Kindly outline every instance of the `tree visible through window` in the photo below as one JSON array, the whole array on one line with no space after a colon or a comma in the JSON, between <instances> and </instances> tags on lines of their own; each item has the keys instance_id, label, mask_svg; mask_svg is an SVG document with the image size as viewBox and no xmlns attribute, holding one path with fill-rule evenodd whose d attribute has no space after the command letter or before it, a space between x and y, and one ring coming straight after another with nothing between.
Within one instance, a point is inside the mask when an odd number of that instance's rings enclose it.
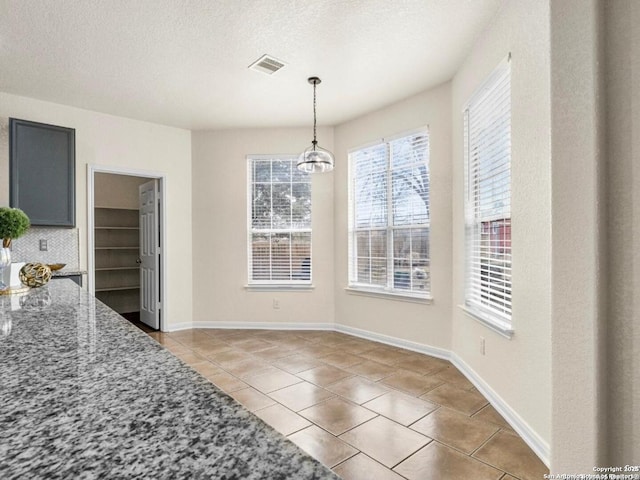
<instances>
[{"instance_id":1,"label":"tree visible through window","mask_svg":"<svg viewBox=\"0 0 640 480\"><path fill-rule=\"evenodd\" d=\"M414 133L350 152L350 286L426 297L430 291L429 231L430 227L429 194L429 144L427 131Z\"/></svg>"},{"instance_id":2,"label":"tree visible through window","mask_svg":"<svg viewBox=\"0 0 640 480\"><path fill-rule=\"evenodd\" d=\"M310 175L300 171L296 167L297 157L279 157L275 158L256 156L249 159L249 282L256 284L290 284L311 282L311 180Z\"/></svg>"}]
</instances>

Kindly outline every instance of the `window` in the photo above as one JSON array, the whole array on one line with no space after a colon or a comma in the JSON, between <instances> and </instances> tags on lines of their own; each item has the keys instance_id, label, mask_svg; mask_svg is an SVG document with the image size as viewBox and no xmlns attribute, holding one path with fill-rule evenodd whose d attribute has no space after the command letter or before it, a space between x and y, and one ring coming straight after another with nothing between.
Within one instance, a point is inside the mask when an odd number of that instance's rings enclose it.
<instances>
[{"instance_id":1,"label":"window","mask_svg":"<svg viewBox=\"0 0 640 480\"><path fill-rule=\"evenodd\" d=\"M430 227L429 192L429 139L427 130L422 130L352 151L349 156L350 173L349 250L349 288L427 298L430 293L429 231Z\"/></svg>"},{"instance_id":2,"label":"window","mask_svg":"<svg viewBox=\"0 0 640 480\"><path fill-rule=\"evenodd\" d=\"M311 284L311 176L296 169L297 157L282 156L276 157L253 156L248 159L248 179L249 213L248 218L249 284L286 285Z\"/></svg>"},{"instance_id":3,"label":"window","mask_svg":"<svg viewBox=\"0 0 640 480\"><path fill-rule=\"evenodd\" d=\"M465 127L465 175L466 271L465 308L474 316L505 332L511 331L511 144L510 64L507 58L472 98L464 112Z\"/></svg>"}]
</instances>

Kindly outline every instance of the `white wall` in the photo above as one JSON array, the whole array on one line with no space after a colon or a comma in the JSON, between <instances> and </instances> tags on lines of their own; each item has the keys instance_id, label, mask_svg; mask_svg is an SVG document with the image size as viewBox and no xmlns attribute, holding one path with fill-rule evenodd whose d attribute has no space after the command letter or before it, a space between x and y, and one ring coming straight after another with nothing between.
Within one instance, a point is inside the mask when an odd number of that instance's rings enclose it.
<instances>
[{"instance_id":1,"label":"white wall","mask_svg":"<svg viewBox=\"0 0 640 480\"><path fill-rule=\"evenodd\" d=\"M449 349L451 344L451 184L451 104L450 87L448 83L336 127L335 132L335 152L336 156L334 205L335 217L335 287L336 319L339 324L434 347ZM429 305L349 294L345 290L348 284L348 150L386 137L428 125L430 136L430 188L431 234L430 243L431 265L431 279L433 303Z\"/></svg>"},{"instance_id":2,"label":"white wall","mask_svg":"<svg viewBox=\"0 0 640 480\"><path fill-rule=\"evenodd\" d=\"M226 322L319 323L334 323L333 282L333 173L312 176L312 272L315 289L311 291L285 292L246 291L247 277L247 154L299 154L311 143L312 128L276 128L271 129L243 129L193 132L193 224L195 228L193 277L194 297L194 322ZM319 145L333 151L333 128L318 128ZM279 299L280 309L272 308L274 298Z\"/></svg>"},{"instance_id":3,"label":"white wall","mask_svg":"<svg viewBox=\"0 0 640 480\"><path fill-rule=\"evenodd\" d=\"M551 336L552 352L552 472L592 473L595 465L606 465L602 447L606 444L605 419L601 411L606 393L603 388L604 359L603 316L606 274L603 270L605 254L601 241L604 224L603 220L602 195L604 172L602 164L602 127L600 89L600 0L552 0L550 15L551 38L552 204L552 325Z\"/></svg>"},{"instance_id":4,"label":"white wall","mask_svg":"<svg viewBox=\"0 0 640 480\"><path fill-rule=\"evenodd\" d=\"M525 424L543 456L548 456L551 437L551 352L550 348L551 290L551 182L549 62L549 6L547 2L532 2L528 0L514 0L505 3L489 28L482 34L452 81L453 169L453 352L482 378ZM510 51L512 71L512 190L513 326L515 333L511 339L504 338L465 314L458 306L464 303L464 194L463 109L474 92ZM480 337L486 338L486 356L480 353Z\"/></svg>"},{"instance_id":5,"label":"white wall","mask_svg":"<svg viewBox=\"0 0 640 480\"><path fill-rule=\"evenodd\" d=\"M99 113L23 97L0 93L0 123L6 125L7 117L11 117L76 128L76 224L80 231L80 268L87 269L87 164L113 166L164 173L167 177L166 187L167 201L167 306L166 317L169 329L175 323L192 319L191 262L192 258L191 187L191 135L189 131ZM0 202L8 204L8 162L4 146L1 147L4 155L0 157ZM1 139L7 138L5 125Z\"/></svg>"},{"instance_id":6,"label":"white wall","mask_svg":"<svg viewBox=\"0 0 640 480\"><path fill-rule=\"evenodd\" d=\"M607 123L608 205L609 224L607 228L609 247L609 313L606 318L608 335L608 350L607 381L608 400L606 420L608 456L606 464L615 465L637 464L640 457L640 381L640 315L640 203L640 27L640 2L633 0L619 0L605 3L606 31L606 119Z\"/></svg>"}]
</instances>

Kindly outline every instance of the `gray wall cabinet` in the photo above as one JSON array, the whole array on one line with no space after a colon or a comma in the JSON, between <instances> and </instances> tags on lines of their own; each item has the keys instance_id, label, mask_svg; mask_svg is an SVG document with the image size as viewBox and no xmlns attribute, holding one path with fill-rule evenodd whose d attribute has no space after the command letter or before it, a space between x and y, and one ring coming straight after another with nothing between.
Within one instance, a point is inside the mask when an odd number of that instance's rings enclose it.
<instances>
[{"instance_id":1,"label":"gray wall cabinet","mask_svg":"<svg viewBox=\"0 0 640 480\"><path fill-rule=\"evenodd\" d=\"M9 122L10 132L10 205L23 210L29 217L32 225L44 226L75 227L75 129L67 128L11 118Z\"/></svg>"}]
</instances>

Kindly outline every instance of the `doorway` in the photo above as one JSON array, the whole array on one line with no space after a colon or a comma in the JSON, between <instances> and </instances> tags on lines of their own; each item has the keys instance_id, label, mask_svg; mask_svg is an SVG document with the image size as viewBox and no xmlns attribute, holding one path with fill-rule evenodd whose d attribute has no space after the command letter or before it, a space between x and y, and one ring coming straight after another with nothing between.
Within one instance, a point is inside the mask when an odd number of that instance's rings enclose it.
<instances>
[{"instance_id":1,"label":"doorway","mask_svg":"<svg viewBox=\"0 0 640 480\"><path fill-rule=\"evenodd\" d=\"M144 330L165 330L164 314L165 257L162 248L165 243L164 192L166 184L164 174L120 168L90 166L88 171L88 286L90 293L124 317Z\"/></svg>"}]
</instances>

